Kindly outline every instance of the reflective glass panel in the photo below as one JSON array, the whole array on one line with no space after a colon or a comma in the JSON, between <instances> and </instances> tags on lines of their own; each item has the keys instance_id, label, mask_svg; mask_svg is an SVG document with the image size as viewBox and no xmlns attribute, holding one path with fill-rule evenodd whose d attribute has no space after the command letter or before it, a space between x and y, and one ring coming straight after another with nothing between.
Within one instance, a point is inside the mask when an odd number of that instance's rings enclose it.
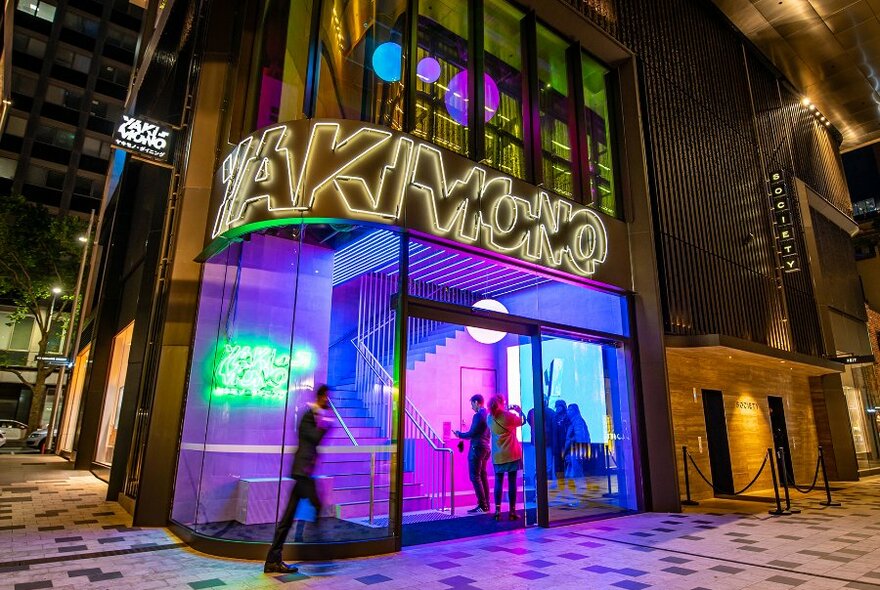
<instances>
[{"instance_id":1,"label":"reflective glass panel","mask_svg":"<svg viewBox=\"0 0 880 590\"><path fill-rule=\"evenodd\" d=\"M586 54L581 54L582 78L584 98L584 118L586 130L586 138L588 165L584 178L588 181L589 202L611 216L617 216L617 205L615 196L614 173L614 161L611 145L611 122L608 101L608 69Z\"/></svg>"},{"instance_id":2,"label":"reflective glass panel","mask_svg":"<svg viewBox=\"0 0 880 590\"><path fill-rule=\"evenodd\" d=\"M460 154L468 155L468 136L467 132L469 99L468 80L469 57L468 52L468 4L459 0L434 0L419 3L417 62L415 129L411 133Z\"/></svg>"},{"instance_id":3,"label":"reflective glass panel","mask_svg":"<svg viewBox=\"0 0 880 590\"><path fill-rule=\"evenodd\" d=\"M572 155L570 129L572 108L569 90L569 76L566 58L567 43L542 25L538 24L537 31L537 60L538 74L543 183L546 188L566 197L572 197Z\"/></svg>"},{"instance_id":4,"label":"reflective glass panel","mask_svg":"<svg viewBox=\"0 0 880 590\"><path fill-rule=\"evenodd\" d=\"M316 117L362 120L401 129L403 120L403 59L402 50L405 21L406 0L377 0L367 3L332 0L323 3L320 31L320 56L319 89Z\"/></svg>"},{"instance_id":5,"label":"reflective glass panel","mask_svg":"<svg viewBox=\"0 0 880 590\"><path fill-rule=\"evenodd\" d=\"M485 147L488 164L512 176L524 179L526 174L523 135L523 83L520 27L524 14L503 0L485 0L485 33L485 72L498 92L492 92L492 85L488 85L485 103L487 121Z\"/></svg>"},{"instance_id":6,"label":"reflective glass panel","mask_svg":"<svg viewBox=\"0 0 880 590\"><path fill-rule=\"evenodd\" d=\"M270 0L263 4L263 10L260 16L262 35L258 44L252 87L255 95L252 107L252 128L262 128L272 124L301 118L303 114L305 77L308 58L309 40L308 32L311 20L312 0Z\"/></svg>"},{"instance_id":7,"label":"reflective glass panel","mask_svg":"<svg viewBox=\"0 0 880 590\"><path fill-rule=\"evenodd\" d=\"M550 523L615 511L638 510L636 487L629 388L623 347L611 344L594 342L574 336L545 333L540 340L543 378L544 423ZM530 359L531 347L523 347L519 354ZM532 417L528 424L536 424Z\"/></svg>"}]
</instances>

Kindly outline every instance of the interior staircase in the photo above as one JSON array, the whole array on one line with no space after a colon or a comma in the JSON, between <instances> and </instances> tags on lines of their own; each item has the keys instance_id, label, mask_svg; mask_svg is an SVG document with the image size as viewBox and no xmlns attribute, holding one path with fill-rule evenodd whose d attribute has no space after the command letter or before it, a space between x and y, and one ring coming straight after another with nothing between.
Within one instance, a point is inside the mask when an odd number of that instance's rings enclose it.
<instances>
[{"instance_id":1,"label":"interior staircase","mask_svg":"<svg viewBox=\"0 0 880 590\"><path fill-rule=\"evenodd\" d=\"M389 445L389 439L382 436L381 422L387 417L372 415L359 391L354 374L331 385L331 400L342 423L327 434L325 445L336 447L351 447L352 453L328 453L323 455L319 474L334 478L334 499L338 518L362 520L370 515L371 473L371 453L364 447ZM440 323L437 328L419 335L419 340L408 348L407 369L412 370L430 354L434 354L464 329ZM373 492L373 517L387 516L389 511L390 479L390 453L375 453ZM432 507L431 498L424 482L417 481L415 466L409 461L405 461L403 479L403 512L428 510ZM378 359L390 375L393 358Z\"/></svg>"}]
</instances>

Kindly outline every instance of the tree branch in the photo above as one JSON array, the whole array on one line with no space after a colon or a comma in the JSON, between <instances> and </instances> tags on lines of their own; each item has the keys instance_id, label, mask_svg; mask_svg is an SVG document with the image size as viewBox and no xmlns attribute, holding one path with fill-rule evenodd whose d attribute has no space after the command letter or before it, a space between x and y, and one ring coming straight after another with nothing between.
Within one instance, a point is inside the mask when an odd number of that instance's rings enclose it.
<instances>
[{"instance_id":1,"label":"tree branch","mask_svg":"<svg viewBox=\"0 0 880 590\"><path fill-rule=\"evenodd\" d=\"M20 381L24 385L28 387L33 394L34 385L27 380L24 376L22 370L13 368L12 367L0 366L0 372L6 372L14 374Z\"/></svg>"}]
</instances>

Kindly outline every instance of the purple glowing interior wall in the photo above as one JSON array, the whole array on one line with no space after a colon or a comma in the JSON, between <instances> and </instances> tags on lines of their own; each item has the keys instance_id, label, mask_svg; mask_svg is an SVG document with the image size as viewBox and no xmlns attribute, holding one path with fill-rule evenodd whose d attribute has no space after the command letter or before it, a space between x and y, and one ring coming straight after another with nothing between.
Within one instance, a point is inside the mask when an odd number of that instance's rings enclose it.
<instances>
[{"instance_id":1,"label":"purple glowing interior wall","mask_svg":"<svg viewBox=\"0 0 880 590\"><path fill-rule=\"evenodd\" d=\"M289 477L291 458L280 455L282 445L296 445L296 425L305 402L310 400L314 384L326 381L329 338L332 268L332 250L303 244L301 257L294 242L277 237L254 235L240 247L241 259L234 258L239 249L233 248L222 255L230 266L207 264L204 280L184 426L178 482L179 493L175 500L175 519L191 520L192 493L198 480L198 511L194 522L214 522L236 519L238 483L243 478ZM258 342L288 353L292 350L304 349L313 352L314 368L298 374L291 371L287 399L213 394L217 379L215 364L226 343L240 344ZM264 447L266 452L253 452L254 447ZM302 296L295 297L297 284ZM202 445L212 445L205 453Z\"/></svg>"}]
</instances>

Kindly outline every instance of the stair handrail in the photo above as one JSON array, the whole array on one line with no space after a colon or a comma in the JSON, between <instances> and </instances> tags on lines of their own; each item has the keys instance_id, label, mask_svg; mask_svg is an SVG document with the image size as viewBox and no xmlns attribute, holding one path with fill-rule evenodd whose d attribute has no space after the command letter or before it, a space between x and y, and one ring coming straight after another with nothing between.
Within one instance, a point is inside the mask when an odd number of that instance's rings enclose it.
<instances>
[{"instance_id":1,"label":"stair handrail","mask_svg":"<svg viewBox=\"0 0 880 590\"><path fill-rule=\"evenodd\" d=\"M393 386L393 377L387 371L378 359L376 358L365 344L363 340L356 337L351 340L351 342L357 351L366 362L371 371L381 380L383 384L390 387Z\"/></svg>"},{"instance_id":2,"label":"stair handrail","mask_svg":"<svg viewBox=\"0 0 880 590\"><path fill-rule=\"evenodd\" d=\"M448 454L450 467L449 473L450 485L450 514L455 515L454 454L453 449L446 447L444 441L436 432L412 401L406 398L405 403L404 414L421 434L435 452L444 453Z\"/></svg>"},{"instance_id":3,"label":"stair handrail","mask_svg":"<svg viewBox=\"0 0 880 590\"><path fill-rule=\"evenodd\" d=\"M346 424L342 416L341 416L332 400L328 399L329 405L335 416L337 420L343 429L353 446L359 446L359 444L355 438Z\"/></svg>"}]
</instances>

